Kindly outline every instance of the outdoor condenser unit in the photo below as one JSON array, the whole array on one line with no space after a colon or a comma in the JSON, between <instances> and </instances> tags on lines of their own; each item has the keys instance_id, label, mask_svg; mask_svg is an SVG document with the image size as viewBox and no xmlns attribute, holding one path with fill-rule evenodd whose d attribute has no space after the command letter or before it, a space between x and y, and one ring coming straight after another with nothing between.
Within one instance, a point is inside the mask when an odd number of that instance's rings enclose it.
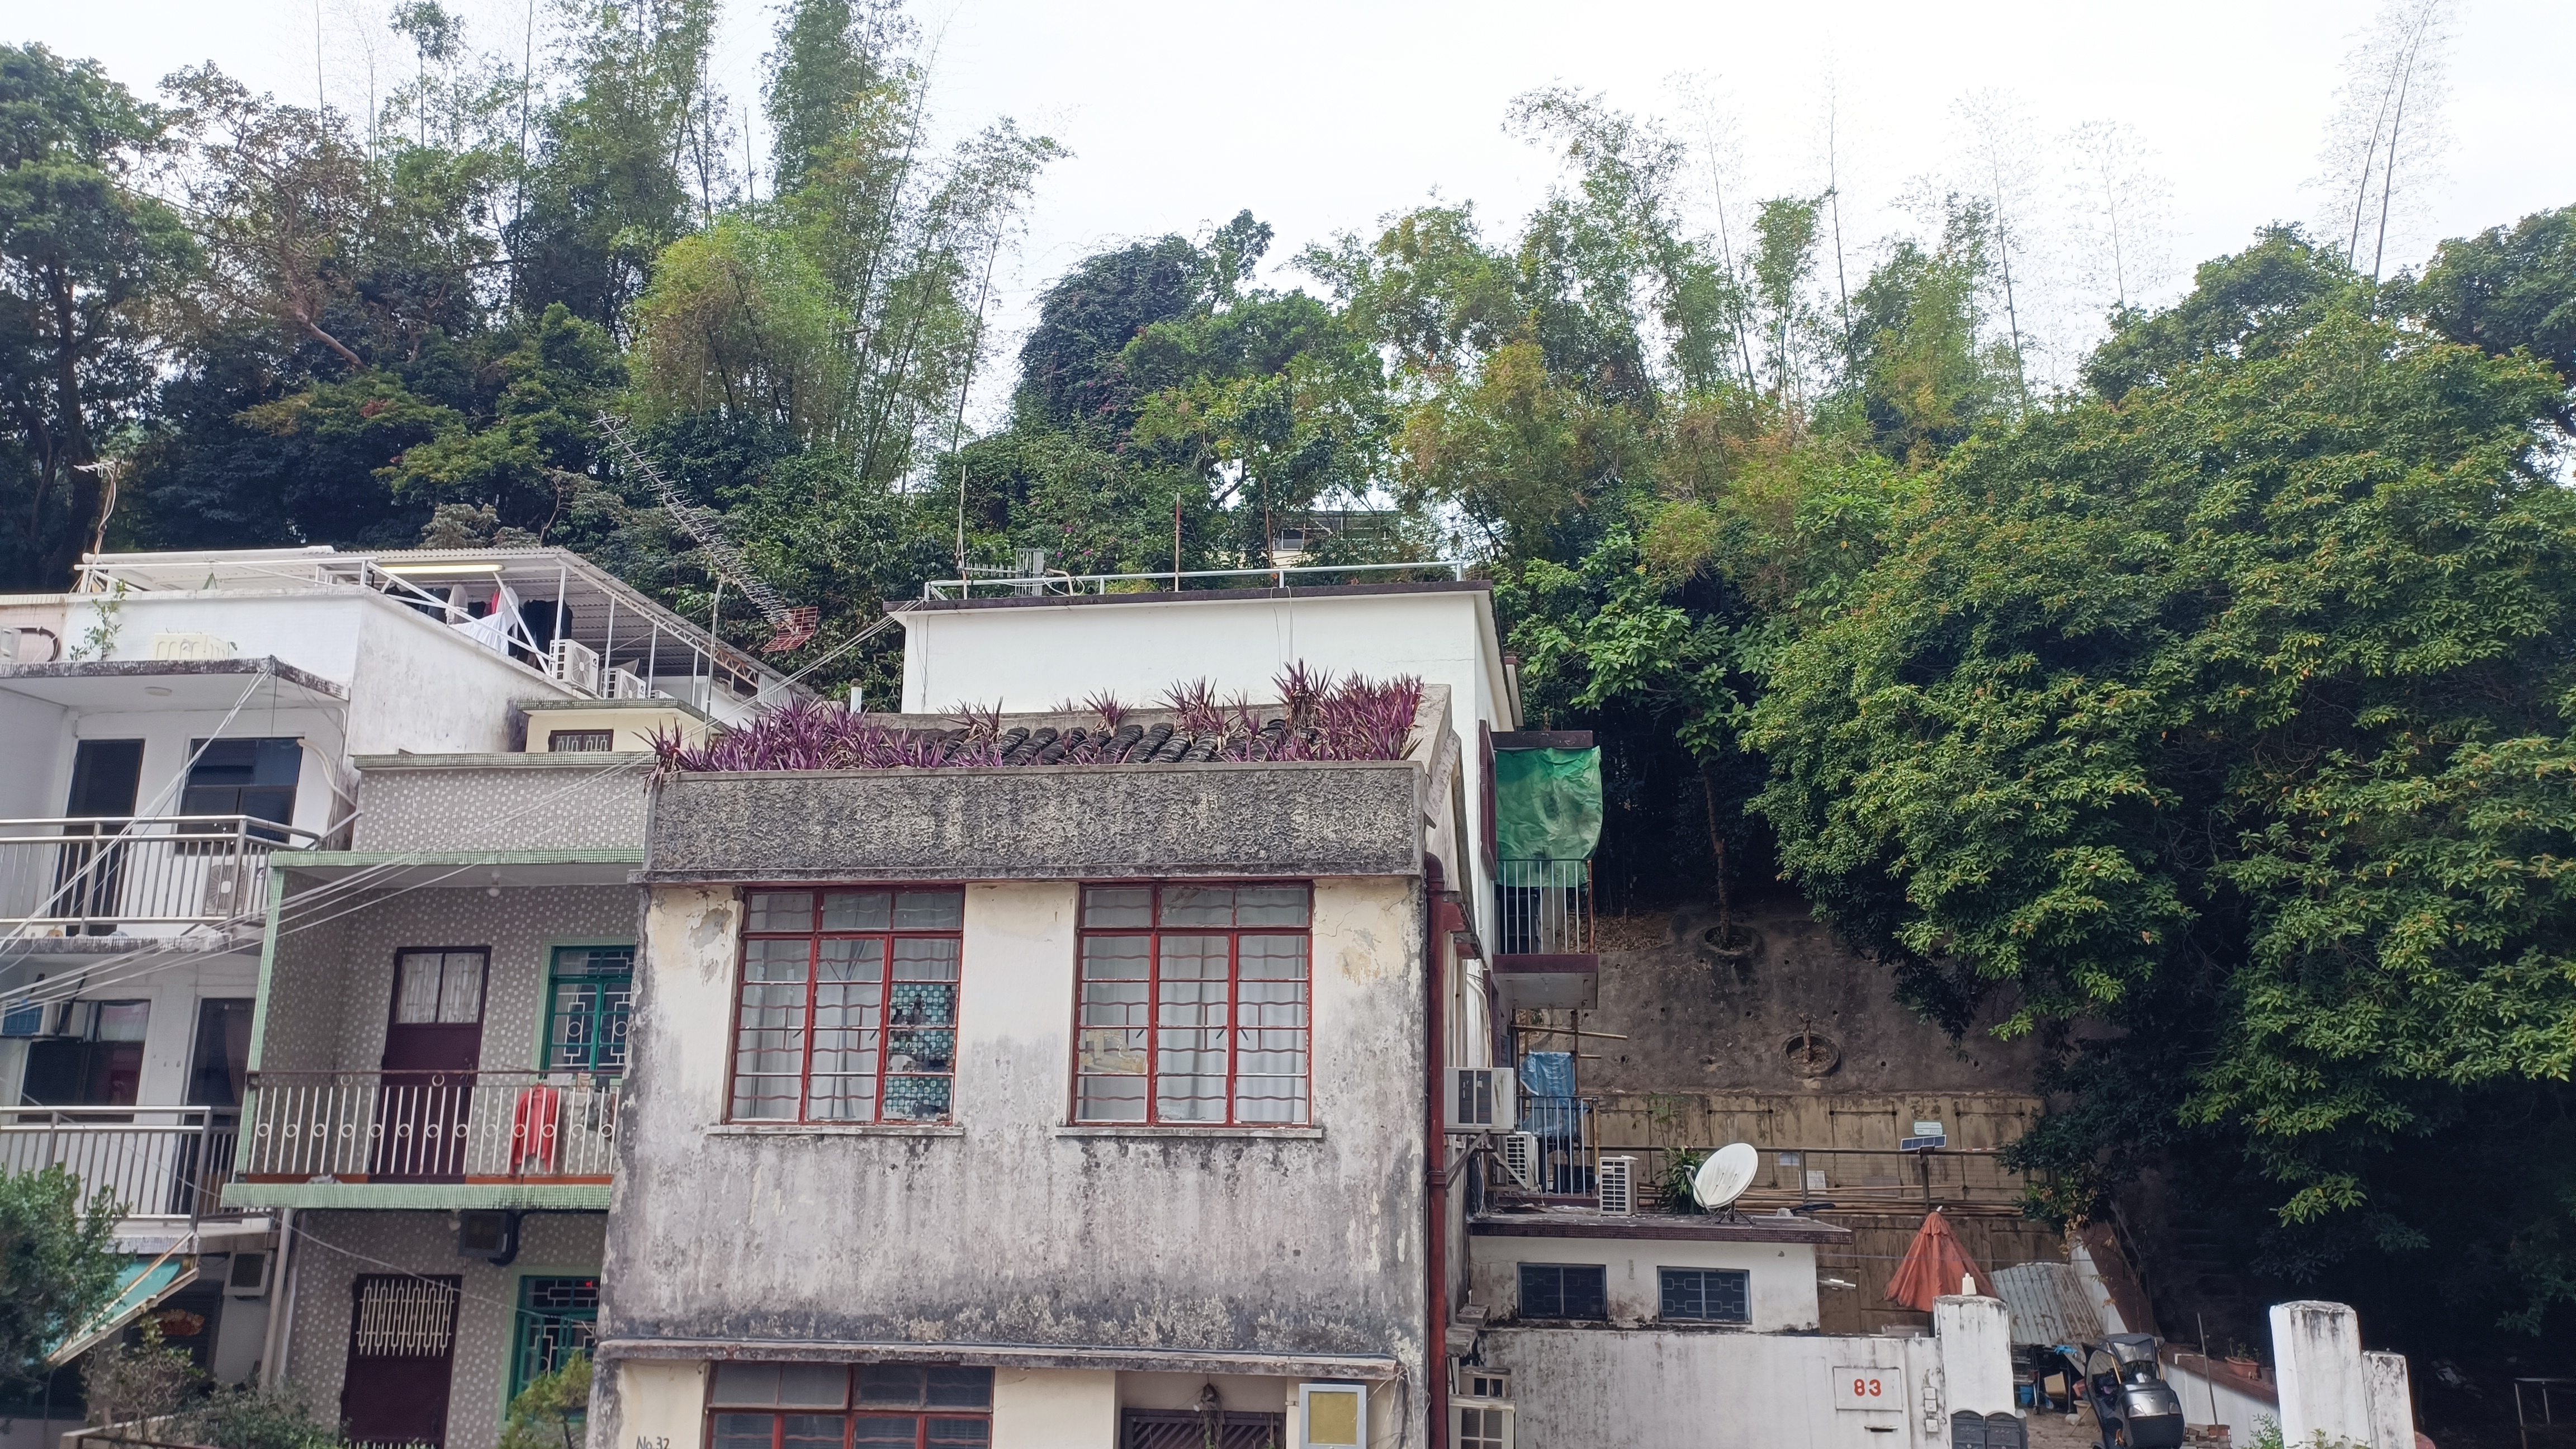
<instances>
[{"instance_id":1,"label":"outdoor condenser unit","mask_svg":"<svg viewBox=\"0 0 2576 1449\"><path fill-rule=\"evenodd\" d=\"M1446 1126L1447 1131L1463 1133L1509 1132L1516 1126L1517 1086L1515 1071L1509 1067L1452 1069Z\"/></svg>"},{"instance_id":2,"label":"outdoor condenser unit","mask_svg":"<svg viewBox=\"0 0 2576 1449\"><path fill-rule=\"evenodd\" d=\"M1603 1156L1599 1161L1597 1179L1599 1211L1605 1215L1631 1215L1635 1212L1634 1191L1634 1172L1636 1160L1633 1156Z\"/></svg>"},{"instance_id":3,"label":"outdoor condenser unit","mask_svg":"<svg viewBox=\"0 0 2576 1449\"><path fill-rule=\"evenodd\" d=\"M1539 1140L1535 1133L1514 1131L1503 1136L1501 1158L1506 1171L1524 1189L1534 1189L1538 1178Z\"/></svg>"}]
</instances>

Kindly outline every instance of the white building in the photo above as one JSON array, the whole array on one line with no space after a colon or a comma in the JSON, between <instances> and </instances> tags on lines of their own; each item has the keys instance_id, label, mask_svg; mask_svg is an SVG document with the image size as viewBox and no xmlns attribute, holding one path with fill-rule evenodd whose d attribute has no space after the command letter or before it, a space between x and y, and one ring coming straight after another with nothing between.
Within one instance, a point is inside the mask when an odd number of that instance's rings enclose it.
<instances>
[{"instance_id":1,"label":"white building","mask_svg":"<svg viewBox=\"0 0 2576 1449\"><path fill-rule=\"evenodd\" d=\"M639 747L638 726L698 731L783 691L782 678L561 550L347 553L309 549L93 557L70 594L0 596L0 858L0 1166L22 1171L58 1162L124 1207L119 1246L135 1256L128 1293L78 1341L114 1332L147 1311L221 1383L278 1375L287 1313L272 1313L298 1255L279 1238L293 1193L245 1191L244 1110L258 1111L263 1028L393 967L322 952L308 979L263 981L263 952L302 968L307 947L360 930L368 912L406 909L418 882L351 852L395 843L416 804L364 786L361 765L558 749L576 761L629 760L629 794L640 804L640 756L591 753ZM382 984L334 1065L386 1037L389 1007ZM482 824L539 837L545 821L507 822L493 811ZM500 1416L497 1398L471 1416L489 1444ZM280 927L280 900L292 898L313 928ZM479 934L462 922L438 944L471 944ZM631 943L631 910L608 914ZM415 1188L411 1207L448 1207Z\"/></svg>"}]
</instances>

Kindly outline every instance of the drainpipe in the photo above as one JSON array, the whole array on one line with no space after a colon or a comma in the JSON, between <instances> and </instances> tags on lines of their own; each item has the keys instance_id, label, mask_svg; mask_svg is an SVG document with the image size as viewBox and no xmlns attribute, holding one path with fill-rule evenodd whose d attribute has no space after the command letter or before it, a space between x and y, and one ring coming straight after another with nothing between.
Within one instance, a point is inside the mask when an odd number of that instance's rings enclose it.
<instances>
[{"instance_id":1,"label":"drainpipe","mask_svg":"<svg viewBox=\"0 0 2576 1449\"><path fill-rule=\"evenodd\" d=\"M1442 866L1436 857L1425 855L1424 933L1426 999L1427 1128L1426 1145L1428 1222L1426 1256L1428 1321L1426 1339L1426 1397L1430 1414L1426 1439L1429 1449L1443 1449L1447 1441L1447 1374L1445 1257L1448 1174L1444 1120L1444 1075L1443 988L1440 949Z\"/></svg>"},{"instance_id":2,"label":"drainpipe","mask_svg":"<svg viewBox=\"0 0 2576 1449\"><path fill-rule=\"evenodd\" d=\"M259 1367L259 1381L263 1389L275 1389L283 1379L283 1355L289 1342L293 1299L289 1277L290 1261L295 1233L295 1208L281 1208L276 1254L270 1268L269 1309Z\"/></svg>"}]
</instances>

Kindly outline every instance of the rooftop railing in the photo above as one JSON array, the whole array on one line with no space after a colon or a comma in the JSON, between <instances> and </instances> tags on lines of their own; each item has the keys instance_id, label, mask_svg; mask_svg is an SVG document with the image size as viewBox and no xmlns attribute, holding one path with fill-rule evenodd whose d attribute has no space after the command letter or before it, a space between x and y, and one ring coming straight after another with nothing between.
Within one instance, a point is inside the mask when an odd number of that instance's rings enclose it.
<instances>
[{"instance_id":1,"label":"rooftop railing","mask_svg":"<svg viewBox=\"0 0 2576 1449\"><path fill-rule=\"evenodd\" d=\"M80 1209L86 1212L102 1198L113 1200L127 1218L197 1219L218 1212L222 1190L233 1169L238 1117L230 1108L117 1106L0 1109L0 1170L14 1175L59 1165L80 1182Z\"/></svg>"},{"instance_id":2,"label":"rooftop railing","mask_svg":"<svg viewBox=\"0 0 2576 1449\"><path fill-rule=\"evenodd\" d=\"M1187 580L1242 579L1245 587L1257 587L1266 579L1273 588L1288 588L1291 579L1319 575L1373 575L1407 573L1445 572L1452 580L1464 577L1465 563L1443 560L1386 564L1281 565L1253 568L1210 570L1170 570L1146 573L1076 574L1060 571L1025 573L1013 568L969 569L969 577L924 582L924 600L944 600L1004 594L1031 595L1108 594L1118 585L1142 585L1135 593L1185 589Z\"/></svg>"},{"instance_id":3,"label":"rooftop railing","mask_svg":"<svg viewBox=\"0 0 2576 1449\"><path fill-rule=\"evenodd\" d=\"M17 935L168 934L185 927L256 923L265 916L269 857L274 850L312 847L317 835L248 815L141 817L140 819L60 818L0 820L0 931Z\"/></svg>"},{"instance_id":4,"label":"rooftop railing","mask_svg":"<svg viewBox=\"0 0 2576 1449\"><path fill-rule=\"evenodd\" d=\"M239 1170L243 1180L277 1182L519 1183L604 1183L610 1180L621 1082L617 1077L516 1072L253 1072Z\"/></svg>"}]
</instances>

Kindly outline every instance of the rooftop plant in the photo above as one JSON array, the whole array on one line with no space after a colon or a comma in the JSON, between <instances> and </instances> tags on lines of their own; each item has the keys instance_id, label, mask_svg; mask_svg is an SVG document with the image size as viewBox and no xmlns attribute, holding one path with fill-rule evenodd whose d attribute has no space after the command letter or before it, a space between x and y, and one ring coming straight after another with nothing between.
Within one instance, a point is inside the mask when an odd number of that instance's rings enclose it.
<instances>
[{"instance_id":1,"label":"rooftop plant","mask_svg":"<svg viewBox=\"0 0 2576 1449\"><path fill-rule=\"evenodd\" d=\"M1059 707L1056 715L1087 715L1098 724L1065 727L1010 725L997 706L955 705L944 728L922 728L851 713L833 704L800 699L766 710L744 724L693 746L668 733L654 739L658 774L869 768L990 767L1054 764L1392 760L1403 756L1421 700L1423 683L1412 675L1377 681L1356 674L1339 678L1298 662L1276 677L1277 702L1257 703L1240 693L1222 698L1208 679L1175 682L1161 697L1173 720L1148 727L1129 718L1133 711L1107 691L1096 692L1079 708Z\"/></svg>"}]
</instances>

